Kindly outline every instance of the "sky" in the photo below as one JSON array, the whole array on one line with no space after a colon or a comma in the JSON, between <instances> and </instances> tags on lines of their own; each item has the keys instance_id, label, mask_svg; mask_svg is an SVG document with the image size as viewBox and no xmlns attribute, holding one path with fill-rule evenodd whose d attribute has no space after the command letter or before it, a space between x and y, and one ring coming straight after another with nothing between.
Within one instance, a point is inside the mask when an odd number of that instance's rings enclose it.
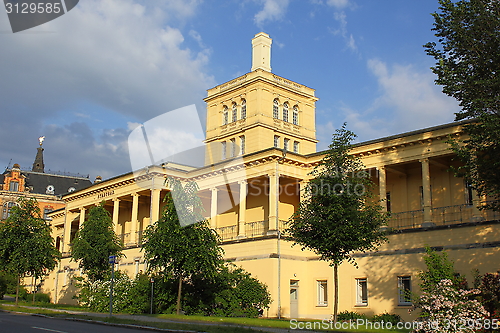
<instances>
[{"instance_id":1,"label":"sky","mask_svg":"<svg viewBox=\"0 0 500 333\"><path fill-rule=\"evenodd\" d=\"M31 168L40 136L46 136L44 144L45 170L63 171L107 178L131 171L127 142L128 135L138 125L166 112L193 104L204 118L206 90L251 71L251 38L263 30L272 38L271 72L317 90L316 125L319 151L327 147L335 130L344 123L364 141L451 122L459 108L457 102L442 93L431 70L435 60L426 54L422 45L437 38L432 33L433 19L431 13L438 10L437 0L233 0L81 0L75 8L55 20L22 32L12 33L6 12L0 9L0 168L19 163L22 168Z\"/></svg>"}]
</instances>

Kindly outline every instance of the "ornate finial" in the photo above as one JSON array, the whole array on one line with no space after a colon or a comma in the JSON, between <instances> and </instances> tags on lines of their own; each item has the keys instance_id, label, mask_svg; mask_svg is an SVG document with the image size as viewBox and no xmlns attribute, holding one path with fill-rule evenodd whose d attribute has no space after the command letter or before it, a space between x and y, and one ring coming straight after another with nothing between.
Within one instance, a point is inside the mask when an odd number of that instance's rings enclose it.
<instances>
[{"instance_id":1,"label":"ornate finial","mask_svg":"<svg viewBox=\"0 0 500 333\"><path fill-rule=\"evenodd\" d=\"M45 136L41 136L40 138L39 136L39 145L42 146L43 144L43 142L45 138Z\"/></svg>"}]
</instances>

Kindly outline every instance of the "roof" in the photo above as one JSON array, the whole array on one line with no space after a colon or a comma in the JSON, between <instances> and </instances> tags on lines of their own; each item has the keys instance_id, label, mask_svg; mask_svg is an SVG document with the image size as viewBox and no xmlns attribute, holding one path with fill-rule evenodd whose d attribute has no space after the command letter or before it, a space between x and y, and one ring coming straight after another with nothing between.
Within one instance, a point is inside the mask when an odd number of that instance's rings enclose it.
<instances>
[{"instance_id":1,"label":"roof","mask_svg":"<svg viewBox=\"0 0 500 333\"><path fill-rule=\"evenodd\" d=\"M22 173L26 178L26 182L25 186L30 188L30 193L60 195L85 188L93 184L88 178L66 176L43 173L26 171L22 171Z\"/></svg>"}]
</instances>

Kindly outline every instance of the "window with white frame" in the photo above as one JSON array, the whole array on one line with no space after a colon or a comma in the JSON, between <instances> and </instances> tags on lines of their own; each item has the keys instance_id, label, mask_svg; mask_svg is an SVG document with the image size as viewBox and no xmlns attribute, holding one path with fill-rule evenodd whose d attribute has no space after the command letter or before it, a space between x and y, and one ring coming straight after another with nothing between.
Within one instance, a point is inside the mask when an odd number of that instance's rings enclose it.
<instances>
[{"instance_id":1,"label":"window with white frame","mask_svg":"<svg viewBox=\"0 0 500 333\"><path fill-rule=\"evenodd\" d=\"M245 154L245 136L240 136L240 154L243 155Z\"/></svg>"},{"instance_id":2,"label":"window with white frame","mask_svg":"<svg viewBox=\"0 0 500 333\"><path fill-rule=\"evenodd\" d=\"M222 142L222 159L226 159L227 149L227 144L224 140L224 142Z\"/></svg>"},{"instance_id":3,"label":"window with white frame","mask_svg":"<svg viewBox=\"0 0 500 333\"><path fill-rule=\"evenodd\" d=\"M284 141L284 150L288 150L289 143L289 139L285 138Z\"/></svg>"},{"instance_id":4,"label":"window with white frame","mask_svg":"<svg viewBox=\"0 0 500 333\"><path fill-rule=\"evenodd\" d=\"M294 141L293 148L293 152L295 153L299 153L299 143L298 141Z\"/></svg>"},{"instance_id":5,"label":"window with white frame","mask_svg":"<svg viewBox=\"0 0 500 333\"><path fill-rule=\"evenodd\" d=\"M285 102L283 106L283 121L288 122L289 118L289 106L287 102Z\"/></svg>"},{"instance_id":6,"label":"window with white frame","mask_svg":"<svg viewBox=\"0 0 500 333\"><path fill-rule=\"evenodd\" d=\"M299 113L298 108L299 107L295 106L293 108L293 117L292 115L293 119L292 120L294 125L298 125L299 119L298 120L299 116Z\"/></svg>"},{"instance_id":7,"label":"window with white frame","mask_svg":"<svg viewBox=\"0 0 500 333\"><path fill-rule=\"evenodd\" d=\"M320 306L327 306L328 304L328 287L327 280L318 280L317 283L317 305Z\"/></svg>"},{"instance_id":8,"label":"window with white frame","mask_svg":"<svg viewBox=\"0 0 500 333\"><path fill-rule=\"evenodd\" d=\"M273 104L273 118L278 119L279 117L279 104L278 99L274 99Z\"/></svg>"},{"instance_id":9,"label":"window with white frame","mask_svg":"<svg viewBox=\"0 0 500 333\"><path fill-rule=\"evenodd\" d=\"M276 135L274 137L274 147L278 148L279 146L279 141L280 137Z\"/></svg>"},{"instance_id":10,"label":"window with white frame","mask_svg":"<svg viewBox=\"0 0 500 333\"><path fill-rule=\"evenodd\" d=\"M411 276L398 276L398 295L399 305L410 305L412 304L411 299Z\"/></svg>"},{"instance_id":11,"label":"window with white frame","mask_svg":"<svg viewBox=\"0 0 500 333\"><path fill-rule=\"evenodd\" d=\"M230 140L231 144L231 157L235 157L236 155L236 141L234 138Z\"/></svg>"},{"instance_id":12,"label":"window with white frame","mask_svg":"<svg viewBox=\"0 0 500 333\"><path fill-rule=\"evenodd\" d=\"M356 278L356 305L359 306L364 306L368 305L368 299L367 282L367 278Z\"/></svg>"},{"instance_id":13,"label":"window with white frame","mask_svg":"<svg viewBox=\"0 0 500 333\"><path fill-rule=\"evenodd\" d=\"M3 210L2 219L7 219L11 214L11 209L17 204L14 202L5 202L3 206Z\"/></svg>"},{"instance_id":14,"label":"window with white frame","mask_svg":"<svg viewBox=\"0 0 500 333\"><path fill-rule=\"evenodd\" d=\"M246 119L246 100L244 99L242 99L241 104L241 119Z\"/></svg>"},{"instance_id":15,"label":"window with white frame","mask_svg":"<svg viewBox=\"0 0 500 333\"><path fill-rule=\"evenodd\" d=\"M232 106L232 122L236 122L237 120L237 107L236 103L233 103Z\"/></svg>"},{"instance_id":16,"label":"window with white frame","mask_svg":"<svg viewBox=\"0 0 500 333\"><path fill-rule=\"evenodd\" d=\"M15 192L19 191L19 182L17 181L10 181L9 186L9 191Z\"/></svg>"},{"instance_id":17,"label":"window with white frame","mask_svg":"<svg viewBox=\"0 0 500 333\"><path fill-rule=\"evenodd\" d=\"M228 117L229 117L228 112L228 107L226 106L224 106L223 111L223 125L227 125L229 120Z\"/></svg>"}]
</instances>

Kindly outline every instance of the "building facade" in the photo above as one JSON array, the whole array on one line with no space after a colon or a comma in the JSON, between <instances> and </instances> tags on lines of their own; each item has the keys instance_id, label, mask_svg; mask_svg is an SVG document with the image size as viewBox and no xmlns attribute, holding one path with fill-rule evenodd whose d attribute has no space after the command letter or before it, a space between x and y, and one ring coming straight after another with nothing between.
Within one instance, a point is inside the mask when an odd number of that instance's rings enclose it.
<instances>
[{"instance_id":1,"label":"building facade","mask_svg":"<svg viewBox=\"0 0 500 333\"><path fill-rule=\"evenodd\" d=\"M271 73L270 57L271 39L265 33L258 33L252 41L252 71L209 90L205 101L207 105L206 150L205 166L193 167L164 163L140 172L124 174L64 195L65 207L50 214L52 219L53 235L63 256L59 266L44 280L44 288L56 302L72 302L76 289L71 278L81 272L69 256L71 243L90 208L102 202L111 214L116 233L120 236L126 248L118 268L132 276L147 268L140 248L143 232L147 226L159 219L165 196L169 191L164 178L170 176L186 181L195 181L200 189L199 194L211 225L221 237L226 260L242 267L268 286L273 302L264 316L300 318L329 318L333 310L333 269L312 252L304 250L281 238L285 223L298 207L304 187L310 178L310 173L323 157L323 152L316 152L315 109L316 96L313 89ZM456 163L446 141L450 136L457 138L463 136L462 123L453 123L362 143L355 146L351 153L360 157L375 184L384 209L391 212L389 241L375 253L356 254L359 269L347 263L340 266L340 309L370 314L386 312L399 314L407 321L416 316L407 312L411 305L401 291L407 289L418 291L417 273L424 268L422 256L424 246L429 245L449 250L458 270L466 275L475 267L483 273L498 270L500 238L496 214L475 208L486 198L478 198L468 185L447 170Z\"/></svg>"}]
</instances>

